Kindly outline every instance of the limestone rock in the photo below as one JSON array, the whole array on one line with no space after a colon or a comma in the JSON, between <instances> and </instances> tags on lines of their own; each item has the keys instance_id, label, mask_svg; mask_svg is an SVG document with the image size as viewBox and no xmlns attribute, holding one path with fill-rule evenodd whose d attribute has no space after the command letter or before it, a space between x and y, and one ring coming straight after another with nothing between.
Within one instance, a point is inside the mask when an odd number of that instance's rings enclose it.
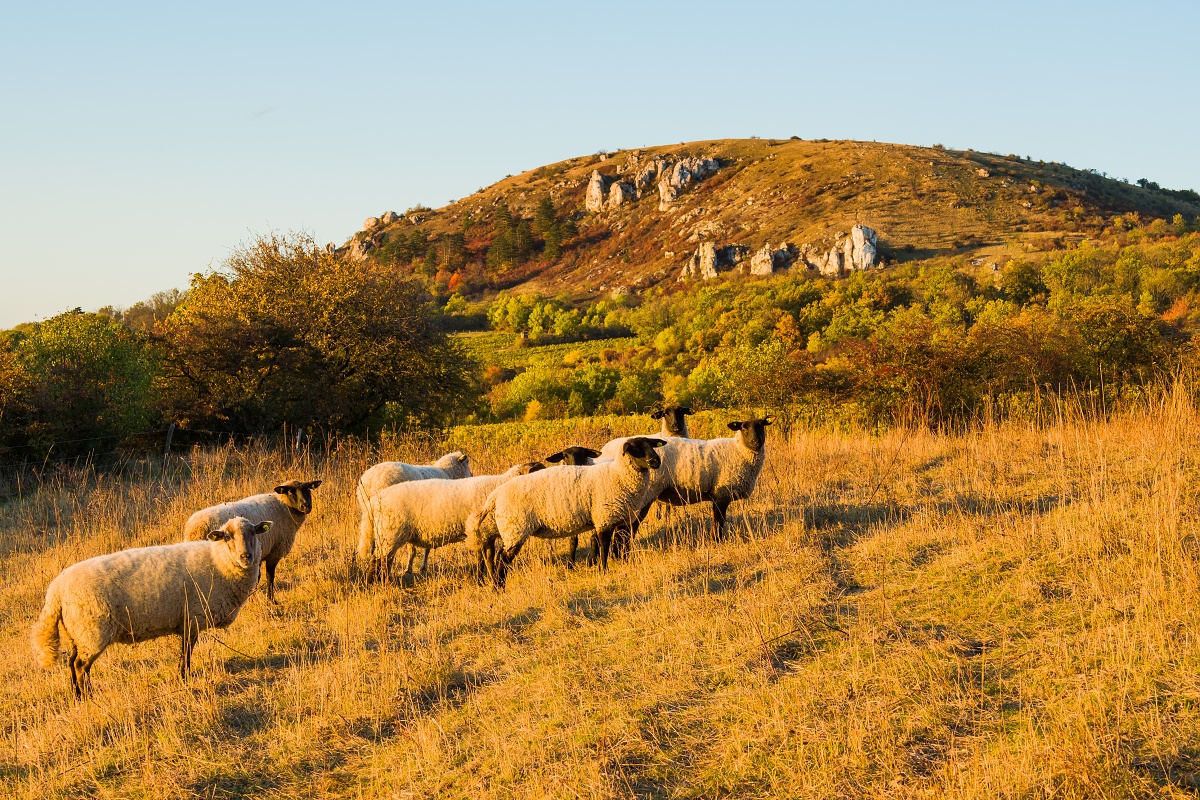
<instances>
[{"instance_id":1,"label":"limestone rock","mask_svg":"<svg viewBox=\"0 0 1200 800\"><path fill-rule=\"evenodd\" d=\"M990 177L990 171L985 168L978 168L976 171L977 175L985 178Z\"/></svg>"},{"instance_id":2,"label":"limestone rock","mask_svg":"<svg viewBox=\"0 0 1200 800\"><path fill-rule=\"evenodd\" d=\"M878 264L878 254L877 233L872 229L857 223L851 230L851 234L845 247L845 269L863 270L870 269Z\"/></svg>"},{"instance_id":3,"label":"limestone rock","mask_svg":"<svg viewBox=\"0 0 1200 800\"><path fill-rule=\"evenodd\" d=\"M683 267L679 280L686 280L691 278L708 279L717 277L717 255L715 245L711 242L701 243L697 250Z\"/></svg>"},{"instance_id":4,"label":"limestone rock","mask_svg":"<svg viewBox=\"0 0 1200 800\"><path fill-rule=\"evenodd\" d=\"M630 184L623 181L616 181L609 187L607 205L608 209L614 209L634 199L635 195L634 187Z\"/></svg>"},{"instance_id":5,"label":"limestone rock","mask_svg":"<svg viewBox=\"0 0 1200 800\"><path fill-rule=\"evenodd\" d=\"M720 165L716 159L695 157L689 157L676 162L668 168L659 172L658 185L660 197L660 210L666 210L677 197L679 193L717 171Z\"/></svg>"},{"instance_id":6,"label":"limestone rock","mask_svg":"<svg viewBox=\"0 0 1200 800\"><path fill-rule=\"evenodd\" d=\"M370 240L365 238L355 238L350 242L348 253L349 258L355 261L362 261L370 250L374 247L374 243Z\"/></svg>"},{"instance_id":7,"label":"limestone rock","mask_svg":"<svg viewBox=\"0 0 1200 800\"><path fill-rule=\"evenodd\" d=\"M367 231L371 230L378 226L380 221L377 217L369 217L362 223L362 230Z\"/></svg>"},{"instance_id":8,"label":"limestone rock","mask_svg":"<svg viewBox=\"0 0 1200 800\"><path fill-rule=\"evenodd\" d=\"M328 242L324 248L324 252L329 255L335 255L337 250L336 244L332 242Z\"/></svg>"},{"instance_id":9,"label":"limestone rock","mask_svg":"<svg viewBox=\"0 0 1200 800\"><path fill-rule=\"evenodd\" d=\"M380 216L380 222L385 225L395 223L399 219L399 215L393 211L389 211Z\"/></svg>"},{"instance_id":10,"label":"limestone rock","mask_svg":"<svg viewBox=\"0 0 1200 800\"><path fill-rule=\"evenodd\" d=\"M609 180L597 170L594 170L585 193L585 206L588 211L597 212L601 211L604 207Z\"/></svg>"},{"instance_id":11,"label":"limestone rock","mask_svg":"<svg viewBox=\"0 0 1200 800\"><path fill-rule=\"evenodd\" d=\"M785 244L777 251L768 242L752 256L749 265L749 275L770 275L777 269L785 267L794 260L793 247L789 244Z\"/></svg>"}]
</instances>

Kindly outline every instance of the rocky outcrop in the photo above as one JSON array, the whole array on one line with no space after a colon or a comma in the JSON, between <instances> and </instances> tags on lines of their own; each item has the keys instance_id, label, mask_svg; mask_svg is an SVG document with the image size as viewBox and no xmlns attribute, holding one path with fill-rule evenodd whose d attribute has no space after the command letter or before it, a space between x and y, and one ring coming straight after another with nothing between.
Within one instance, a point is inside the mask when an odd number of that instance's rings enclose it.
<instances>
[{"instance_id":1,"label":"rocky outcrop","mask_svg":"<svg viewBox=\"0 0 1200 800\"><path fill-rule=\"evenodd\" d=\"M632 185L623 181L618 181L613 183L609 188L607 201L606 205L608 209L614 209L635 199L635 190Z\"/></svg>"},{"instance_id":2,"label":"rocky outcrop","mask_svg":"<svg viewBox=\"0 0 1200 800\"><path fill-rule=\"evenodd\" d=\"M379 225L380 221L377 217L367 217L362 224L362 231L371 231Z\"/></svg>"},{"instance_id":3,"label":"rocky outcrop","mask_svg":"<svg viewBox=\"0 0 1200 800\"><path fill-rule=\"evenodd\" d=\"M822 254L810 246L806 246L800 253L800 260L806 267L818 270L821 274L836 277L849 271L870 269L879 263L877 233L872 229L857 223L849 233L839 233L833 246L827 254Z\"/></svg>"},{"instance_id":4,"label":"rocky outcrop","mask_svg":"<svg viewBox=\"0 0 1200 800\"><path fill-rule=\"evenodd\" d=\"M718 247L712 241L700 244L697 250L684 265L678 280L683 281L691 279L708 279L717 277L718 273L736 267L749 252L749 248L734 244Z\"/></svg>"},{"instance_id":5,"label":"rocky outcrop","mask_svg":"<svg viewBox=\"0 0 1200 800\"><path fill-rule=\"evenodd\" d=\"M610 179L596 170L594 170L585 193L585 206L588 211L598 212L604 209Z\"/></svg>"},{"instance_id":6,"label":"rocky outcrop","mask_svg":"<svg viewBox=\"0 0 1200 800\"><path fill-rule=\"evenodd\" d=\"M792 245L786 243L779 249L775 249L768 243L754 253L750 260L748 273L752 275L769 275L778 269L784 268L796 258Z\"/></svg>"},{"instance_id":7,"label":"rocky outcrop","mask_svg":"<svg viewBox=\"0 0 1200 800\"><path fill-rule=\"evenodd\" d=\"M366 258L368 252L374 247L374 243L370 239L364 238L355 238L350 243L347 255L351 260L360 261Z\"/></svg>"},{"instance_id":8,"label":"rocky outcrop","mask_svg":"<svg viewBox=\"0 0 1200 800\"><path fill-rule=\"evenodd\" d=\"M394 223L399 220L399 215L393 211L389 211L380 216L380 224L387 225Z\"/></svg>"},{"instance_id":9,"label":"rocky outcrop","mask_svg":"<svg viewBox=\"0 0 1200 800\"><path fill-rule=\"evenodd\" d=\"M695 157L689 157L676 162L667 169L658 170L658 186L660 197L660 210L668 209L679 193L717 171L720 165L716 159Z\"/></svg>"}]
</instances>

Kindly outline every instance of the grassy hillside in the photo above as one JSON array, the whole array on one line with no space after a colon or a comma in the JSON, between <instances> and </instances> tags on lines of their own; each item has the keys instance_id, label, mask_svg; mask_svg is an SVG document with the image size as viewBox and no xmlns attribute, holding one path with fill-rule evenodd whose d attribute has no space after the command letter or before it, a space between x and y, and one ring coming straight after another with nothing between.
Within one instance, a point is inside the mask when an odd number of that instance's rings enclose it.
<instances>
[{"instance_id":1,"label":"grassy hillside","mask_svg":"<svg viewBox=\"0 0 1200 800\"><path fill-rule=\"evenodd\" d=\"M1030 161L1020 157L870 142L750 139L697 142L574 158L515 175L443 208L412 210L396 222L369 232L380 243L373 255L426 274L445 291L517 286L580 300L597 298L620 286L634 290L673 283L683 263L702 241L759 248L764 244L826 245L858 221L877 230L890 260L913 260L966 252L1001 262L1049 238L1095 236L1106 228L1114 214L1135 212L1145 219L1200 216L1200 196L1123 182L1060 164ZM653 185L642 198L611 211L584 212L584 194L592 171L629 178L656 157L674 160L689 156L717 157L723 166L714 175L681 194L669 210L661 211ZM502 266L484 258L497 233L497 210L503 203L516 217L534 221L539 203L550 197L559 214L575 220L577 234L565 243L560 256L534 252L529 259ZM420 234L421 246L397 256L396 243ZM442 246L428 257L426 240Z\"/></svg>"},{"instance_id":2,"label":"grassy hillside","mask_svg":"<svg viewBox=\"0 0 1200 800\"><path fill-rule=\"evenodd\" d=\"M644 416L457 428L443 441L401 440L372 453L350 443L297 457L258 448L197 451L158 480L68 479L0 509L0 793L7 797L787 797L1185 797L1197 788L1200 756L1196 479L1200 476L1196 407L1178 390L1107 422L1048 400L1041 424L987 424L964 436L898 429L879 437L799 429L770 441L766 471L752 500L733 506L733 539L709 543L702 511L650 518L631 557L602 576L589 568L569 571L545 544L525 548L504 594L475 586L468 578L465 554L453 548L435 553L428 577L369 587L353 581L354 480L377 457L425 458L442 449L465 445L482 473L557 447L652 426ZM192 508L269 487L280 475L322 476L317 508L279 574L279 606L255 594L230 630L201 638L192 683L180 685L172 640L112 649L96 664L94 699L71 703L65 673L44 673L31 664L26 636L50 577L68 563L125 546L172 541ZM729 411L699 419L699 435L716 433Z\"/></svg>"}]
</instances>

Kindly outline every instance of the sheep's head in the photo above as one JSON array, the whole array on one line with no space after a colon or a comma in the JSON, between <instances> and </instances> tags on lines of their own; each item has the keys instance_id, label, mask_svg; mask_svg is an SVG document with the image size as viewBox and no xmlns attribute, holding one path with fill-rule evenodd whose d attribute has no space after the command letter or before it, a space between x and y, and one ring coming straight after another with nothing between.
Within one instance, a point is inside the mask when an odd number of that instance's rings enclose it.
<instances>
[{"instance_id":1,"label":"sheep's head","mask_svg":"<svg viewBox=\"0 0 1200 800\"><path fill-rule=\"evenodd\" d=\"M301 514L309 514L312 510L312 491L321 485L322 480L306 481L294 480L274 487L273 491L280 496L284 504Z\"/></svg>"},{"instance_id":2,"label":"sheep's head","mask_svg":"<svg viewBox=\"0 0 1200 800\"><path fill-rule=\"evenodd\" d=\"M774 417L770 415L763 418L728 423L729 429L739 432L741 440L747 448L756 453L761 451L765 444L765 428L774 421Z\"/></svg>"},{"instance_id":3,"label":"sheep's head","mask_svg":"<svg viewBox=\"0 0 1200 800\"><path fill-rule=\"evenodd\" d=\"M236 517L226 522L221 528L210 531L207 535L208 540L220 543L227 547L232 558L244 568L249 569L261 557L261 544L257 536L268 531L273 524L268 520L256 524L243 517Z\"/></svg>"},{"instance_id":4,"label":"sheep's head","mask_svg":"<svg viewBox=\"0 0 1200 800\"><path fill-rule=\"evenodd\" d=\"M461 451L454 451L443 456L433 463L433 466L437 467L446 471L448 476L453 479L460 479L472 476L468 454Z\"/></svg>"},{"instance_id":5,"label":"sheep's head","mask_svg":"<svg viewBox=\"0 0 1200 800\"><path fill-rule=\"evenodd\" d=\"M689 406L669 405L655 411L651 415L651 419L661 419L666 433L671 436L688 437L688 431L685 417L694 413Z\"/></svg>"},{"instance_id":6,"label":"sheep's head","mask_svg":"<svg viewBox=\"0 0 1200 800\"><path fill-rule=\"evenodd\" d=\"M525 475L542 470L546 468L544 464L540 462L528 462L516 466L516 474L521 475Z\"/></svg>"},{"instance_id":7,"label":"sheep's head","mask_svg":"<svg viewBox=\"0 0 1200 800\"><path fill-rule=\"evenodd\" d=\"M549 463L576 466L582 466L591 464L593 460L602 454L598 451L587 447L572 445L558 452L546 457L544 461Z\"/></svg>"},{"instance_id":8,"label":"sheep's head","mask_svg":"<svg viewBox=\"0 0 1200 800\"><path fill-rule=\"evenodd\" d=\"M661 459L655 449L663 446L667 443L661 439L645 437L634 437L626 441L622 446L622 456L628 456L637 471L647 471L653 469L658 469L661 465Z\"/></svg>"}]
</instances>

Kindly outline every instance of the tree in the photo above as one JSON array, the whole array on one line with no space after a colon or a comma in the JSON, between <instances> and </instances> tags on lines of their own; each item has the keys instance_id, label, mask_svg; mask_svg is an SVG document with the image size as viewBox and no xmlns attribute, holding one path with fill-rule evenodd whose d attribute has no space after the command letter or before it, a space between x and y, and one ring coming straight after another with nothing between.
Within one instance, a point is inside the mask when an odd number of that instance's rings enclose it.
<instances>
[{"instance_id":1,"label":"tree","mask_svg":"<svg viewBox=\"0 0 1200 800\"><path fill-rule=\"evenodd\" d=\"M161 327L167 355L159 383L169 415L185 424L246 433L274 430L284 423L300 426L317 425L343 431L361 430L378 421L386 405L388 420L414 424L443 424L469 398L469 361L432 323L433 310L419 286L372 262L344 261L319 249L309 235L271 235L254 241L233 254L218 272L194 276L187 299Z\"/></svg>"}]
</instances>

